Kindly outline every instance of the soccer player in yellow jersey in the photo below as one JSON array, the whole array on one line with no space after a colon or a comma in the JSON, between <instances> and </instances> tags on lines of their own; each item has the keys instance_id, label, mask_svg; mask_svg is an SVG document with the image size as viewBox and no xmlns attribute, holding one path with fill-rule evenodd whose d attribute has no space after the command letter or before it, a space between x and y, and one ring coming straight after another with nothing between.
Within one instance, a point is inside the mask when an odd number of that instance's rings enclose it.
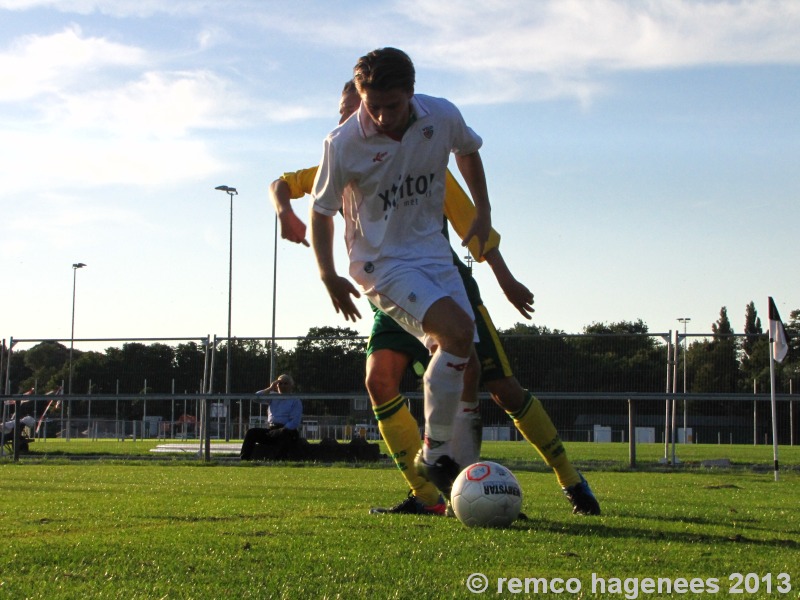
<instances>
[{"instance_id":1,"label":"soccer player in yellow jersey","mask_svg":"<svg viewBox=\"0 0 800 600\"><path fill-rule=\"evenodd\" d=\"M481 428L477 397L477 375L496 403L508 413L517 428L554 471L563 491L572 504L575 514L595 515L600 513L600 507L585 479L571 464L555 428L539 400L521 386L513 375L491 319L480 298L479 289L469 270L453 252L454 263L458 266L474 311L480 340L476 345L480 366L472 365L465 383L465 394L456 420L454 436L454 458L464 467L478 460ZM420 342L397 325L392 319L373 307L374 323L367 350L366 384L381 433L397 465L411 490L407 499L390 509L373 509L373 512L428 514L442 514L446 509L435 486L415 472L411 462L421 446L418 424L410 412L399 388L403 374L410 364L425 363L428 352ZM293 212L290 201L310 193L317 169L313 167L284 175L270 185L270 195L281 224L281 234L284 239L308 246L305 223ZM474 237L468 246L476 261L489 263L498 282L511 303L529 320L532 311L533 294L512 276L499 250L500 236L493 229L480 257ZM466 233L472 221L475 209L466 193L448 170L445 195L445 216L460 237ZM351 81L343 89L340 105L341 123L358 108L360 99Z\"/></svg>"}]
</instances>

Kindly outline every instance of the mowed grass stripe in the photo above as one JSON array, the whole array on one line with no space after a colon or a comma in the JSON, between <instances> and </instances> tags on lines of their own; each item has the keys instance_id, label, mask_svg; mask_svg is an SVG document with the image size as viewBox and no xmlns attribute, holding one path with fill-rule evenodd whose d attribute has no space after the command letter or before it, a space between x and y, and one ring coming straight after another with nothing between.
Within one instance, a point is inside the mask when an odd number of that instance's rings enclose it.
<instances>
[{"instance_id":1,"label":"mowed grass stripe","mask_svg":"<svg viewBox=\"0 0 800 600\"><path fill-rule=\"evenodd\" d=\"M797 562L800 521L796 507L800 475L789 471L776 483L770 474L746 470L655 472L586 472L605 511L601 518L574 517L551 472L516 471L524 492L523 509L530 519L505 530L469 530L453 519L368 514L369 506L394 504L406 493L394 469L345 466L259 466L101 462L5 464L0 467L0 487L4 508L0 516L5 543L0 545L0 598L252 598L345 597L426 598L473 597L464 586L468 574L481 571L494 583L498 577L575 577L589 587L593 573L603 577L715 577L726 584L729 573L790 573L793 583L800 585Z\"/></svg>"}]
</instances>

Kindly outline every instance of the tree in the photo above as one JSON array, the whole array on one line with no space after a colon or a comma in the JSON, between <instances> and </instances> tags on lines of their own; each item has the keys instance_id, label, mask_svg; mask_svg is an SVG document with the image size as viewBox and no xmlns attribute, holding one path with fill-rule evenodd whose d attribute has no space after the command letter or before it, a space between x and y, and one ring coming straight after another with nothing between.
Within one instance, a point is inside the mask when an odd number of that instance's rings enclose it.
<instances>
[{"instance_id":1,"label":"tree","mask_svg":"<svg viewBox=\"0 0 800 600\"><path fill-rule=\"evenodd\" d=\"M202 386L205 367L205 346L192 341L192 342L178 344L175 350L173 362L175 384L176 393L194 393L203 391Z\"/></svg>"},{"instance_id":2,"label":"tree","mask_svg":"<svg viewBox=\"0 0 800 600\"><path fill-rule=\"evenodd\" d=\"M752 300L746 307L744 330L745 337L742 343L742 349L746 357L751 355L752 351L758 340L762 338L763 333L761 321L757 313L754 302Z\"/></svg>"},{"instance_id":3,"label":"tree","mask_svg":"<svg viewBox=\"0 0 800 600\"><path fill-rule=\"evenodd\" d=\"M755 381L757 389L768 389L769 383L769 368L768 341L763 334L761 321L757 314L755 303L751 301L746 307L744 330L745 335L741 343L741 358L739 370L739 377L738 390L742 392L752 392Z\"/></svg>"},{"instance_id":4,"label":"tree","mask_svg":"<svg viewBox=\"0 0 800 600\"><path fill-rule=\"evenodd\" d=\"M148 392L165 393L171 392L175 351L173 347L160 343L155 343L149 346L135 342L123 344L122 348L109 347L106 351L108 362L108 379L100 383L102 390L113 394L119 381L119 391L123 393L144 393Z\"/></svg>"},{"instance_id":5,"label":"tree","mask_svg":"<svg viewBox=\"0 0 800 600\"><path fill-rule=\"evenodd\" d=\"M114 390L109 388L106 382L108 381L107 364L108 360L106 355L102 353L93 351L88 351L81 354L79 358L73 360L73 393L79 394L92 393L113 393Z\"/></svg>"},{"instance_id":6,"label":"tree","mask_svg":"<svg viewBox=\"0 0 800 600\"><path fill-rule=\"evenodd\" d=\"M687 374L692 373L692 382L688 391L702 393L730 393L736 391L738 374L737 345L727 312L727 308L723 306L720 311L720 317L712 326L713 337L711 341L705 341L692 344L690 351L687 355Z\"/></svg>"},{"instance_id":7,"label":"tree","mask_svg":"<svg viewBox=\"0 0 800 600\"><path fill-rule=\"evenodd\" d=\"M10 364L8 368L8 377L11 393L22 393L33 387L34 378L32 370L26 363L25 358L28 351L11 352L9 358ZM0 388L5 393L5 381L0 383Z\"/></svg>"},{"instance_id":8,"label":"tree","mask_svg":"<svg viewBox=\"0 0 800 600\"><path fill-rule=\"evenodd\" d=\"M795 394L800 387L800 309L794 309L789 314L789 322L784 324L788 340L789 350L787 356L782 363L776 364L776 379L779 383L779 388L783 391L788 392L790 388L789 380L792 382L791 389Z\"/></svg>"},{"instance_id":9,"label":"tree","mask_svg":"<svg viewBox=\"0 0 800 600\"><path fill-rule=\"evenodd\" d=\"M28 389L37 385L37 392L43 393L43 388L52 389L60 385L62 380L66 381L68 373L69 349L60 343L53 341L44 341L24 352L24 363L29 371L29 375L21 384L21 388ZM81 351L73 351L73 365L81 355Z\"/></svg>"},{"instance_id":10,"label":"tree","mask_svg":"<svg viewBox=\"0 0 800 600\"><path fill-rule=\"evenodd\" d=\"M664 348L658 346L656 338L648 335L648 326L640 319L636 321L622 321L610 324L594 323L584 329L585 336L569 340L579 348L587 373L587 391L660 391L664 385L664 369L665 361Z\"/></svg>"},{"instance_id":11,"label":"tree","mask_svg":"<svg viewBox=\"0 0 800 600\"><path fill-rule=\"evenodd\" d=\"M231 392L250 393L268 386L270 374L269 344L257 339L238 339L234 338L230 344L232 355L232 371ZM224 381L227 353L227 344L217 352L217 363L215 379L219 382ZM280 365L280 356L283 350L276 347L276 362ZM220 385L216 384L214 388L220 390ZM279 374L277 370L275 376Z\"/></svg>"},{"instance_id":12,"label":"tree","mask_svg":"<svg viewBox=\"0 0 800 600\"><path fill-rule=\"evenodd\" d=\"M585 336L571 336L533 325L517 324L514 328L500 332L513 371L523 386L540 391L596 391L600 392L619 391L663 391L664 350L657 342L657 338L648 335L648 329L642 320L630 322L624 321L609 324L594 323L584 329Z\"/></svg>"},{"instance_id":13,"label":"tree","mask_svg":"<svg viewBox=\"0 0 800 600\"><path fill-rule=\"evenodd\" d=\"M564 332L533 324L517 323L510 329L497 331L501 338L512 371L523 387L538 391L559 391L558 382L564 380L566 376L564 369L571 363L567 355L574 351L565 342Z\"/></svg>"},{"instance_id":14,"label":"tree","mask_svg":"<svg viewBox=\"0 0 800 600\"><path fill-rule=\"evenodd\" d=\"M793 356L795 360L800 360L800 356L798 354L800 351L800 308L790 311L789 322L785 324L786 333L789 338L788 342L790 349L789 351Z\"/></svg>"},{"instance_id":15,"label":"tree","mask_svg":"<svg viewBox=\"0 0 800 600\"><path fill-rule=\"evenodd\" d=\"M294 360L290 362L293 375L302 391L311 392L330 392L363 391L365 367L365 342L354 329L337 327L310 328L308 334L298 342L294 355Z\"/></svg>"},{"instance_id":16,"label":"tree","mask_svg":"<svg viewBox=\"0 0 800 600\"><path fill-rule=\"evenodd\" d=\"M720 316L716 323L712 323L712 330L715 340L720 340L726 337L734 334L730 321L727 314L727 307L723 306L720 311Z\"/></svg>"}]
</instances>

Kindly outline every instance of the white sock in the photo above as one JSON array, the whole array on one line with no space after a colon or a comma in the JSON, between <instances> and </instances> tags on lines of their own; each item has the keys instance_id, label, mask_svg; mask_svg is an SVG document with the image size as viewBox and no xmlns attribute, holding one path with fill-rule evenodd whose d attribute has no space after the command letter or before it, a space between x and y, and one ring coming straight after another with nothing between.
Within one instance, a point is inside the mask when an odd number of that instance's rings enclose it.
<instances>
[{"instance_id":1,"label":"white sock","mask_svg":"<svg viewBox=\"0 0 800 600\"><path fill-rule=\"evenodd\" d=\"M463 389L463 375L469 359L456 356L438 349L432 357L424 376L425 443L423 447L423 459L431 465L441 456L449 455L454 421L458 410Z\"/></svg>"},{"instance_id":2,"label":"white sock","mask_svg":"<svg viewBox=\"0 0 800 600\"><path fill-rule=\"evenodd\" d=\"M450 444L451 456L462 469L480 460L480 453L482 437L482 423L478 400L470 402L460 402L454 422L452 439Z\"/></svg>"}]
</instances>

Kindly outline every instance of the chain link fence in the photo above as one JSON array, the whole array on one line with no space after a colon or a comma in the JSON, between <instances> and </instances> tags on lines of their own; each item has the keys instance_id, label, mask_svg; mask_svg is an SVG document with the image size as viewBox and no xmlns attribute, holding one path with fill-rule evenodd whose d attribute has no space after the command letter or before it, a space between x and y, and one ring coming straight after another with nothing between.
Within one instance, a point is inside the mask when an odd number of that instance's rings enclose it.
<instances>
[{"instance_id":1,"label":"chain link fence","mask_svg":"<svg viewBox=\"0 0 800 600\"><path fill-rule=\"evenodd\" d=\"M36 440L59 439L121 440L134 439L197 440L204 434L222 440L240 440L249 427L263 425L267 411L254 392L267 386L278 373L292 372L304 407L303 435L312 441L328 437L345 439L356 434L377 440L378 434L364 382L366 339L332 328L324 328L302 338L220 338L208 336L135 340L13 340L3 344L0 365L6 400L3 407L3 440L8 440L18 415L35 421L28 434ZM632 436L637 443L772 444L768 341L747 336L686 335L669 331L663 334L507 335L502 337L515 377L541 399L564 441L629 442ZM799 373L797 361L777 365L776 390L779 444L795 445L798 433L796 393ZM519 439L508 416L483 393L482 412L485 439ZM420 381L410 370L401 381L401 390L410 397L412 412L421 424L423 419Z\"/></svg>"}]
</instances>

